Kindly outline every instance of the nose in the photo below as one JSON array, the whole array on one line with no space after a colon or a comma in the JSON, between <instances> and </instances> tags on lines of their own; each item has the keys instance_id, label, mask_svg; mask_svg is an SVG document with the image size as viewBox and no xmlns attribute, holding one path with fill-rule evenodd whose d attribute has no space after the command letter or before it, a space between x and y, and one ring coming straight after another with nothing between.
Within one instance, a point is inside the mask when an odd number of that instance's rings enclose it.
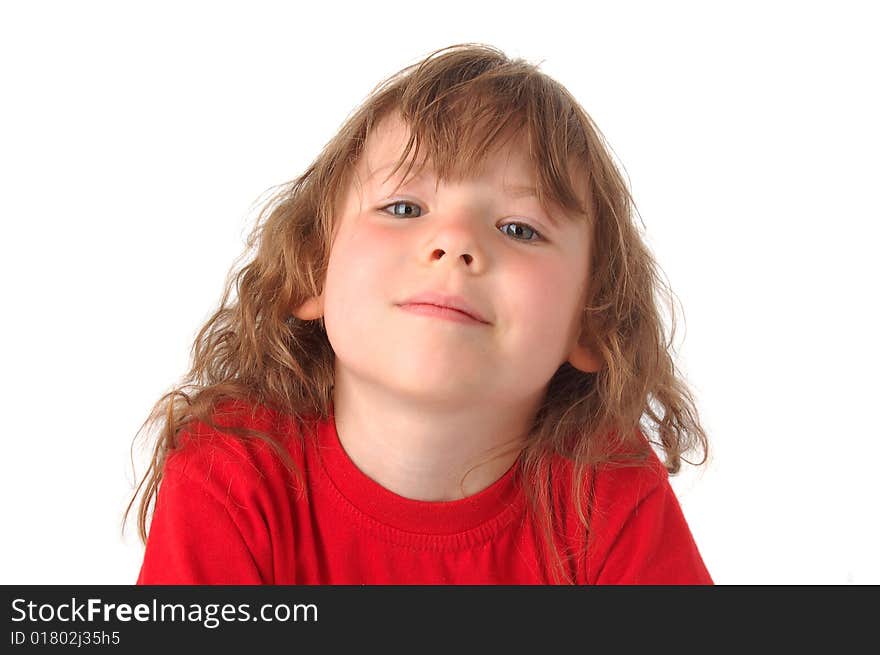
<instances>
[{"instance_id":1,"label":"nose","mask_svg":"<svg viewBox=\"0 0 880 655\"><path fill-rule=\"evenodd\" d=\"M466 212L458 212L456 216L443 219L435 215L437 227L428 244L428 262L435 265L439 263L456 267L461 263L472 273L481 272L486 266L486 256L479 242L478 231L483 228L476 215L471 215Z\"/></svg>"}]
</instances>

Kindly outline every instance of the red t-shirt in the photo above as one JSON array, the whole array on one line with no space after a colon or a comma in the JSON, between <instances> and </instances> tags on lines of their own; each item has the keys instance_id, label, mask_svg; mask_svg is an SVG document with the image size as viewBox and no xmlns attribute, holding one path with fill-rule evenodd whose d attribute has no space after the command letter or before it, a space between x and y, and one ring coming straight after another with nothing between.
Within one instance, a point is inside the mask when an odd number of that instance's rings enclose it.
<instances>
[{"instance_id":1,"label":"red t-shirt","mask_svg":"<svg viewBox=\"0 0 880 655\"><path fill-rule=\"evenodd\" d=\"M306 482L300 486L269 447L259 441L245 441L195 422L186 431L181 448L169 456L158 492L138 584L549 584L552 580L541 534L529 520L516 465L488 488L467 498L448 502L429 502L406 499L386 489L357 469L340 444L332 417L299 436L289 417L258 406L253 414L228 404L221 425L235 424L266 429L284 443ZM576 558L569 568L578 584L712 584L661 462L654 456L646 466L600 469L593 484L595 502L585 557ZM567 463L561 459L553 464L555 510L566 531L567 546L583 550L584 536L565 486Z\"/></svg>"}]
</instances>

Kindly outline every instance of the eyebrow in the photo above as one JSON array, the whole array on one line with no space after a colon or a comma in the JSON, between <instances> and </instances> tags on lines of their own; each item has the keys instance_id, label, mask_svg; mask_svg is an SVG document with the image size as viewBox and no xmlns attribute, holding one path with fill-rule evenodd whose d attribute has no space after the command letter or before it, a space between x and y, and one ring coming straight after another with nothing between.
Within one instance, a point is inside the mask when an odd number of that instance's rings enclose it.
<instances>
[{"instance_id":1,"label":"eyebrow","mask_svg":"<svg viewBox=\"0 0 880 655\"><path fill-rule=\"evenodd\" d=\"M538 196L536 187L531 186L516 185L512 186L504 186L509 195L516 198L523 197L536 197Z\"/></svg>"},{"instance_id":2,"label":"eyebrow","mask_svg":"<svg viewBox=\"0 0 880 655\"><path fill-rule=\"evenodd\" d=\"M538 197L537 189L533 186L525 185L506 185L504 188L510 197L516 198L529 197ZM396 162L392 162L383 165L372 171L370 175L366 178L365 183L370 183L377 174L394 166ZM421 179L434 170L430 165L425 165L418 173L410 177L408 181L413 181Z\"/></svg>"},{"instance_id":3,"label":"eyebrow","mask_svg":"<svg viewBox=\"0 0 880 655\"><path fill-rule=\"evenodd\" d=\"M372 171L365 179L365 183L369 183L378 173L391 168L397 163L395 162L391 162L382 165ZM424 177L427 171L433 171L432 167L426 165L416 174L409 178L411 180L415 180ZM401 170L405 167L402 166L400 170Z\"/></svg>"}]
</instances>

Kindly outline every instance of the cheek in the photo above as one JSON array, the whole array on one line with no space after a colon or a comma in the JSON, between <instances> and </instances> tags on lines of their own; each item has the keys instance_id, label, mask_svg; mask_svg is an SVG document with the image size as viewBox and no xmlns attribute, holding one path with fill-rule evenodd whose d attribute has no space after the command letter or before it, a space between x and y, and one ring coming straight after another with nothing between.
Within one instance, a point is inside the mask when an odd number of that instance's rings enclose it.
<instances>
[{"instance_id":1,"label":"cheek","mask_svg":"<svg viewBox=\"0 0 880 655\"><path fill-rule=\"evenodd\" d=\"M368 311L370 304L368 300L391 300L381 285L388 279L389 271L393 270L395 260L387 239L383 239L378 230L364 229L342 232L333 245L329 259L325 292L325 320L330 321L338 318L348 320L362 316Z\"/></svg>"},{"instance_id":2,"label":"cheek","mask_svg":"<svg viewBox=\"0 0 880 655\"><path fill-rule=\"evenodd\" d=\"M531 350L536 357L558 357L565 349L570 339L575 317L579 310L579 290L578 283L586 273L570 262L566 264L557 260L544 262L542 266L535 266L533 261L527 266L510 268L505 284L507 291L505 304L509 317L510 328L516 335L515 340L520 344L519 349Z\"/></svg>"},{"instance_id":3,"label":"cheek","mask_svg":"<svg viewBox=\"0 0 880 655\"><path fill-rule=\"evenodd\" d=\"M569 315L573 307L577 291L574 287L577 273L569 266L549 259L537 266L534 262L510 267L504 283L513 309L517 316L532 315L537 323L558 323L560 317Z\"/></svg>"}]
</instances>

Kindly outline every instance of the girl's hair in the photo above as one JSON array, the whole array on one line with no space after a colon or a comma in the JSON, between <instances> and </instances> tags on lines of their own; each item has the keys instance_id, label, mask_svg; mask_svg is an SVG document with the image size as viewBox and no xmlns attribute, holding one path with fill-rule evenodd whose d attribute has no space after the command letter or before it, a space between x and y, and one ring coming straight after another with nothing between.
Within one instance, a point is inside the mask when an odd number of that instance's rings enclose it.
<instances>
[{"instance_id":1,"label":"girl's hair","mask_svg":"<svg viewBox=\"0 0 880 655\"><path fill-rule=\"evenodd\" d=\"M583 333L604 362L599 372L585 373L564 362L550 381L545 401L538 412L518 461L530 508L544 538L555 581L573 582L573 551L558 545L551 491L551 460L560 456L571 462L573 501L587 535L591 493L580 484L598 464L643 465L652 448L661 451L667 471L677 474L684 454L695 449L705 463L709 447L689 390L677 373L670 351L675 330L674 306L654 260L634 224L635 205L598 128L568 90L527 62L481 44L461 44L435 51L418 64L406 67L377 86L301 176L277 189L264 206L247 241L247 251L256 251L238 273L230 272L219 307L197 334L192 351L192 368L174 389L160 398L142 427L160 426L150 464L126 510L122 526L143 487L138 519L140 539L146 544L148 514L156 496L167 456L180 446L181 430L194 419L215 427L216 407L222 400L262 405L292 417L300 435L308 421L329 418L334 380L334 354L321 320L303 321L292 316L292 310L322 291L334 230L335 207L347 188L370 131L384 118L395 112L405 120L411 137L397 165L424 153L441 179L470 174L505 134L523 133L535 169L539 198L593 224L591 278L582 318ZM223 425L223 431L267 442L297 477L301 479L284 446L267 433ZM662 299L668 305L673 324L668 342L658 305ZM586 191L587 207L580 202L578 190Z\"/></svg>"}]
</instances>

